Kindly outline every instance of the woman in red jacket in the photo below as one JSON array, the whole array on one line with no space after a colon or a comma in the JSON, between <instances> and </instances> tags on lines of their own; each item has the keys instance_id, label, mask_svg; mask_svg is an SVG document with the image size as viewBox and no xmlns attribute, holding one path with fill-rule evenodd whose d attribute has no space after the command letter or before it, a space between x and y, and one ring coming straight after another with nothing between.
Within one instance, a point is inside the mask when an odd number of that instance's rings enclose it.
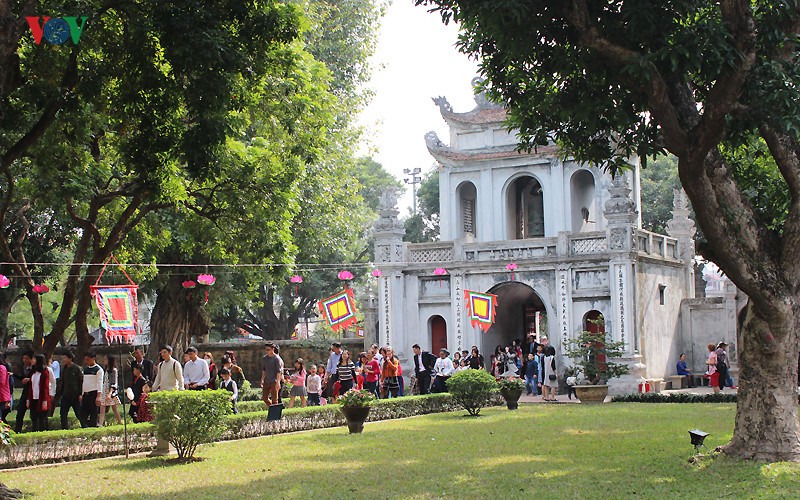
<instances>
[{"instance_id":1,"label":"woman in red jacket","mask_svg":"<svg viewBox=\"0 0 800 500\"><path fill-rule=\"evenodd\" d=\"M35 362L31 379L31 389L28 395L27 405L31 411L32 431L42 431L47 430L47 418L52 405L52 399L50 393L50 371L46 364L45 358L43 354L35 354Z\"/></svg>"}]
</instances>

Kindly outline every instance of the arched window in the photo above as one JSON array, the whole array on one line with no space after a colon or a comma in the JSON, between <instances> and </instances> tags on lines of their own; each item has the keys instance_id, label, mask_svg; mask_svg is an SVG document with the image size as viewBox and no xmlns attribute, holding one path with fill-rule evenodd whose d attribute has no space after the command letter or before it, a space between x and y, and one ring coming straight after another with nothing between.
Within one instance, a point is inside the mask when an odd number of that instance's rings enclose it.
<instances>
[{"instance_id":1,"label":"arched window","mask_svg":"<svg viewBox=\"0 0 800 500\"><path fill-rule=\"evenodd\" d=\"M571 210L572 232L579 232L592 231L596 230L597 213L595 201L595 185L594 176L588 170L579 170L573 174L570 182L571 202Z\"/></svg>"},{"instance_id":2,"label":"arched window","mask_svg":"<svg viewBox=\"0 0 800 500\"><path fill-rule=\"evenodd\" d=\"M457 189L457 199L459 204L458 217L458 238L468 236L477 237L476 211L477 201L477 191L475 185L471 182L462 182Z\"/></svg>"},{"instance_id":3,"label":"arched window","mask_svg":"<svg viewBox=\"0 0 800 500\"><path fill-rule=\"evenodd\" d=\"M508 218L509 222L508 233L509 239L520 239L540 237L545 236L544 225L544 216L543 191L539 182L531 176L524 176L515 180L508 189Z\"/></svg>"}]
</instances>

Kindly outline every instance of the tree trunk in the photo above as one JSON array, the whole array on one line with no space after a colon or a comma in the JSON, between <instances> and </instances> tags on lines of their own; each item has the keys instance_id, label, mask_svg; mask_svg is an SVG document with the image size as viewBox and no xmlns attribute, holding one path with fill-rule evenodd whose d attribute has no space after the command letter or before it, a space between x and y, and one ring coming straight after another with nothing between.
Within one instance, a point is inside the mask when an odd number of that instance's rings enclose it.
<instances>
[{"instance_id":1,"label":"tree trunk","mask_svg":"<svg viewBox=\"0 0 800 500\"><path fill-rule=\"evenodd\" d=\"M798 420L798 395L797 391L798 369L798 329L800 325L799 307L794 307L795 314L785 318L772 318L769 323L763 319L750 300L743 313L744 320L738 335L739 363L740 368L735 429L731 442L722 448L726 454L747 459L774 461L800 461L800 424ZM795 305L800 302L794 298Z\"/></svg>"},{"instance_id":2,"label":"tree trunk","mask_svg":"<svg viewBox=\"0 0 800 500\"><path fill-rule=\"evenodd\" d=\"M34 322L33 349L38 352L43 348L44 328L44 320L42 310L42 302L40 294L36 293L31 289L29 289L26 294L30 307ZM53 353L45 353L46 357L50 356Z\"/></svg>"},{"instance_id":3,"label":"tree trunk","mask_svg":"<svg viewBox=\"0 0 800 500\"><path fill-rule=\"evenodd\" d=\"M210 327L210 319L203 306L205 302L205 289L201 286L189 290L182 288L182 278L178 276L171 276L165 285L158 289L156 303L150 320L150 344L147 355L151 359L158 359L158 352L163 345L169 345L173 347L175 353L183 352L190 344L192 337L200 338L207 333Z\"/></svg>"},{"instance_id":4,"label":"tree trunk","mask_svg":"<svg viewBox=\"0 0 800 500\"><path fill-rule=\"evenodd\" d=\"M0 346L0 352L5 352L8 342L10 341L8 327L8 317L14 305L22 296L17 288L11 286L7 289L0 291L0 341L3 343Z\"/></svg>"}]
</instances>

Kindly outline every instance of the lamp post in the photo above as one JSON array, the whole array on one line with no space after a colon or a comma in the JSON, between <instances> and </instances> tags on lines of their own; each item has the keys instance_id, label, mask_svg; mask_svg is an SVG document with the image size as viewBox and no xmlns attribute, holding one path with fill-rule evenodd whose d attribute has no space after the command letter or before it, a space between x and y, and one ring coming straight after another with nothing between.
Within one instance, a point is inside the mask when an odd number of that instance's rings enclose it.
<instances>
[{"instance_id":1,"label":"lamp post","mask_svg":"<svg viewBox=\"0 0 800 500\"><path fill-rule=\"evenodd\" d=\"M416 215L417 208L416 203L416 186L422 182L422 178L418 176L421 172L421 168L407 169L407 168L402 171L408 176L404 178L404 183L412 185L412 214Z\"/></svg>"}]
</instances>

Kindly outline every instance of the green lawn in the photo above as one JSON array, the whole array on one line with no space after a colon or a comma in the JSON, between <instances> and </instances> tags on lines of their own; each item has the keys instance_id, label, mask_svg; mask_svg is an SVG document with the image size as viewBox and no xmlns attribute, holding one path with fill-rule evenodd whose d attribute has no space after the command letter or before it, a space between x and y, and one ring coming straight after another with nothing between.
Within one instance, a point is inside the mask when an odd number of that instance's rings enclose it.
<instances>
[{"instance_id":1,"label":"green lawn","mask_svg":"<svg viewBox=\"0 0 800 500\"><path fill-rule=\"evenodd\" d=\"M687 431L696 427L711 433L706 441L710 449L729 440L733 428L735 405L721 404L620 404L592 405L524 405L515 413L502 408L485 409L479 418L465 417L459 412L368 424L363 435L348 435L345 427L204 446L198 453L205 461L179 466L160 459L111 459L0 473L0 481L37 498L67 497L72 498L245 498L534 498L615 498L637 496L650 498L795 497L800 489L800 464L762 464L718 458L693 466L686 461L693 454Z\"/></svg>"}]
</instances>

